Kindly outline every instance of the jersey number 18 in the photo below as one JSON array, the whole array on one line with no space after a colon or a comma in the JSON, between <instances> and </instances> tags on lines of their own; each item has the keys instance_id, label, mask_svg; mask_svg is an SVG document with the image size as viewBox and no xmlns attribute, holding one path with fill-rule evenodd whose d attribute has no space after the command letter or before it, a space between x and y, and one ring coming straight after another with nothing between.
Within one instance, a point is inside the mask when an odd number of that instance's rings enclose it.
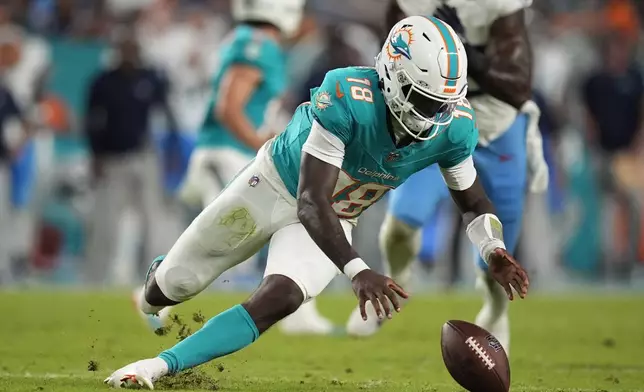
<instances>
[{"instance_id":1,"label":"jersey number 18","mask_svg":"<svg viewBox=\"0 0 644 392\"><path fill-rule=\"evenodd\" d=\"M350 88L351 98L358 101L364 101L369 103L373 103L373 95L372 91L370 87L372 83L366 78L362 79L356 78L346 78L347 82L354 83ZM365 84L368 87L364 87Z\"/></svg>"},{"instance_id":2,"label":"jersey number 18","mask_svg":"<svg viewBox=\"0 0 644 392\"><path fill-rule=\"evenodd\" d=\"M392 187L377 183L364 183L352 178L345 170L340 170L333 198L333 202L332 206L337 215L341 218L348 219L356 218L366 209L383 197Z\"/></svg>"}]
</instances>

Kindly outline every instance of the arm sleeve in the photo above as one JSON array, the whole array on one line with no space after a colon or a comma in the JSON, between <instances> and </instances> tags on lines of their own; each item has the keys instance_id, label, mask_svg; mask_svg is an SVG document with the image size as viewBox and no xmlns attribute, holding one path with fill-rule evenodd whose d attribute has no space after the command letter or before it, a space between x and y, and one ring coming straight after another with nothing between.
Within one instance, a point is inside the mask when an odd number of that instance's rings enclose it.
<instances>
[{"instance_id":1,"label":"arm sleeve","mask_svg":"<svg viewBox=\"0 0 644 392\"><path fill-rule=\"evenodd\" d=\"M344 143L337 136L323 128L320 124L314 121L309 135L301 150L327 163L336 167L341 168L344 157Z\"/></svg>"},{"instance_id":2,"label":"arm sleeve","mask_svg":"<svg viewBox=\"0 0 644 392\"><path fill-rule=\"evenodd\" d=\"M471 157L478 143L479 133L476 124L476 117L474 111L470 111L465 107L458 106L456 109L464 111L459 117L453 119L449 126L446 144L443 154L438 161L440 167L446 169L455 167Z\"/></svg>"},{"instance_id":3,"label":"arm sleeve","mask_svg":"<svg viewBox=\"0 0 644 392\"><path fill-rule=\"evenodd\" d=\"M314 119L319 125L330 133L334 135L346 146L351 142L353 135L353 129L352 116L350 112L348 97L342 90L341 79L338 73L339 69L327 73L320 87L312 90L311 99L311 111Z\"/></svg>"},{"instance_id":4,"label":"arm sleeve","mask_svg":"<svg viewBox=\"0 0 644 392\"><path fill-rule=\"evenodd\" d=\"M470 188L476 179L477 174L472 157L471 155L460 163L450 168L440 168L443 177L448 188L458 191L462 191Z\"/></svg>"}]
</instances>

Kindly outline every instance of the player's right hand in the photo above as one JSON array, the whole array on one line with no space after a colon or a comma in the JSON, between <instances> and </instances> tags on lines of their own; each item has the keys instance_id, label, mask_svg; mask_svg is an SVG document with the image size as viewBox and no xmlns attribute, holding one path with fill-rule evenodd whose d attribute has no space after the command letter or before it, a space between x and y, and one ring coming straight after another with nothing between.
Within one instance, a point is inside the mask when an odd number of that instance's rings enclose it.
<instances>
[{"instance_id":1,"label":"player's right hand","mask_svg":"<svg viewBox=\"0 0 644 392\"><path fill-rule=\"evenodd\" d=\"M513 300L514 296L512 290L513 289L518 293L521 298L525 298L528 292L529 284L529 279L526 271L519 264L505 249L497 248L494 253L490 255L488 262L488 272L505 290L509 300Z\"/></svg>"},{"instance_id":2,"label":"player's right hand","mask_svg":"<svg viewBox=\"0 0 644 392\"><path fill-rule=\"evenodd\" d=\"M397 313L401 308L398 296L405 299L409 296L395 281L370 269L366 269L355 275L351 283L354 292L358 298L361 315L363 320L367 320L366 305L367 301L370 301L379 319L383 319L384 315L391 319L392 313L390 301Z\"/></svg>"}]
</instances>

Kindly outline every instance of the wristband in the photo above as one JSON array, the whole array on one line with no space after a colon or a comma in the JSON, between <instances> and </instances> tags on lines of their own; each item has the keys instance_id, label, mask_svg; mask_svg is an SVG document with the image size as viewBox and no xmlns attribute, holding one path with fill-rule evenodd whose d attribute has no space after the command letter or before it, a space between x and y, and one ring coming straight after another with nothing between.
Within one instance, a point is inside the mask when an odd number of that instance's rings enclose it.
<instances>
[{"instance_id":1,"label":"wristband","mask_svg":"<svg viewBox=\"0 0 644 392\"><path fill-rule=\"evenodd\" d=\"M485 242L482 247L481 246L479 250L482 258L486 264L488 264L490 256L494 253L497 248L506 249L505 245L503 241L496 239Z\"/></svg>"},{"instance_id":2,"label":"wristband","mask_svg":"<svg viewBox=\"0 0 644 392\"><path fill-rule=\"evenodd\" d=\"M491 254L493 254L496 248L506 249L503 239L503 234L502 225L498 218L493 214L483 214L475 218L467 227L466 232L471 241L478 249L481 256L485 263L488 263L488 260Z\"/></svg>"},{"instance_id":3,"label":"wristband","mask_svg":"<svg viewBox=\"0 0 644 392\"><path fill-rule=\"evenodd\" d=\"M355 258L347 263L343 268L344 274L348 276L351 281L356 275L364 270L369 269L365 262L360 258Z\"/></svg>"}]
</instances>

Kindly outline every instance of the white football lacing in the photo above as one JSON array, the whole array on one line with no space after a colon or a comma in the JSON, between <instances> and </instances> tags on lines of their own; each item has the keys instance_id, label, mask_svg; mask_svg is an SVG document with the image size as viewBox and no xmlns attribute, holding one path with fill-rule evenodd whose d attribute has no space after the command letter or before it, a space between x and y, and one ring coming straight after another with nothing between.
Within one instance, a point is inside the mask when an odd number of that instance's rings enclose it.
<instances>
[{"instance_id":1,"label":"white football lacing","mask_svg":"<svg viewBox=\"0 0 644 392\"><path fill-rule=\"evenodd\" d=\"M485 350L474 338L470 336L465 342L470 348L481 360L486 367L491 370L495 367L495 363Z\"/></svg>"}]
</instances>

